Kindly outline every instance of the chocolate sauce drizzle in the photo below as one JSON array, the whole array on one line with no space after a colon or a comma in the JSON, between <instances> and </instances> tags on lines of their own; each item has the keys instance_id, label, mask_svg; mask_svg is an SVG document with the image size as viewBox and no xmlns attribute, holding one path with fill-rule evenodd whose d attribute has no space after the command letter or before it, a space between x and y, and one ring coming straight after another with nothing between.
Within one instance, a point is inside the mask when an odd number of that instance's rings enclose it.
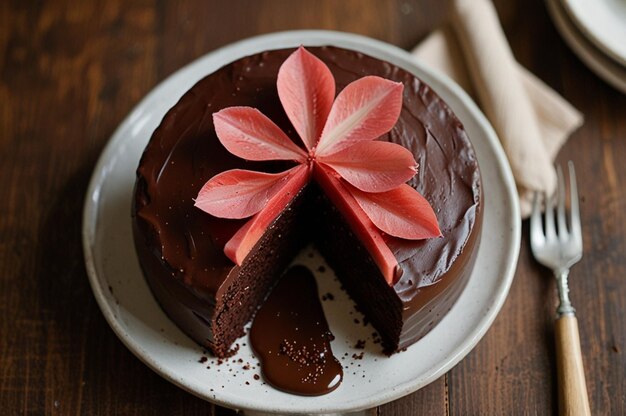
<instances>
[{"instance_id":1,"label":"chocolate sauce drizzle","mask_svg":"<svg viewBox=\"0 0 626 416\"><path fill-rule=\"evenodd\" d=\"M330 342L334 337L330 331L319 299L316 282L311 272L305 266L294 266L287 271L258 312L254 320L250 334L252 348L260 358L264 379L275 388L294 394L313 396L329 393L338 387L343 377L343 368L332 352Z\"/></svg>"}]
</instances>

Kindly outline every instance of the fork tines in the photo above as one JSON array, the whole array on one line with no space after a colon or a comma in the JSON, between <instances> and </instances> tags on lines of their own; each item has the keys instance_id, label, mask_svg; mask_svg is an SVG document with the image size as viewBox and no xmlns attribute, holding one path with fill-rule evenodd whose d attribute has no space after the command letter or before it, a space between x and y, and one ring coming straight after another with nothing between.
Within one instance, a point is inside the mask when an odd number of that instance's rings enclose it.
<instances>
[{"instance_id":1,"label":"fork tines","mask_svg":"<svg viewBox=\"0 0 626 416\"><path fill-rule=\"evenodd\" d=\"M569 218L566 213L567 192L563 172L560 166L557 166L557 184L556 199L544 193L543 198L545 214L542 222L541 210L542 206L538 192L535 193L533 207L530 221L531 247L536 258L543 264L554 269L556 268L569 267L580 259L582 255L582 238L579 205L575 171L573 163L569 160L568 164L569 182ZM555 222L555 209L556 211L556 225Z\"/></svg>"}]
</instances>

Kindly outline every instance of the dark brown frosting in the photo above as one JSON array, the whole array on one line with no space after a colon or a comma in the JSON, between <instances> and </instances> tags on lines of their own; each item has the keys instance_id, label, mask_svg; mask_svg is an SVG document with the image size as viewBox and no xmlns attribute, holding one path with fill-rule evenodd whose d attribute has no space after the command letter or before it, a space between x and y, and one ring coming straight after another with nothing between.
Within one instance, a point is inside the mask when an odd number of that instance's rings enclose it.
<instances>
[{"instance_id":1,"label":"dark brown frosting","mask_svg":"<svg viewBox=\"0 0 626 416\"><path fill-rule=\"evenodd\" d=\"M212 114L225 107L246 105L257 108L277 124L300 146L300 141L282 109L276 90L276 75L281 64L293 49L260 53L234 62L199 81L167 114L151 139L140 162L135 203L135 241L146 246L137 250L155 257L149 261L154 271L155 258L170 277L199 299L213 304L239 269L223 254L223 245L244 221L214 218L193 206L193 200L204 183L213 176L228 169L239 168L277 172L290 165L282 162L265 163L244 161L228 153L218 140L213 127ZM476 158L462 125L443 101L425 84L410 73L390 64L357 52L331 47L306 48L325 62L335 77L338 92L354 80L366 75L378 75L404 84L403 108L398 123L382 140L398 143L412 151L419 165L418 173L409 183L427 198L436 212L444 237L419 241L390 238L389 244L404 272L394 289L403 305L406 332L405 345L424 332L410 329L428 325L425 315L413 316L427 305L442 317L459 295L471 270L480 232L472 232L480 221L480 178Z\"/></svg>"}]
</instances>

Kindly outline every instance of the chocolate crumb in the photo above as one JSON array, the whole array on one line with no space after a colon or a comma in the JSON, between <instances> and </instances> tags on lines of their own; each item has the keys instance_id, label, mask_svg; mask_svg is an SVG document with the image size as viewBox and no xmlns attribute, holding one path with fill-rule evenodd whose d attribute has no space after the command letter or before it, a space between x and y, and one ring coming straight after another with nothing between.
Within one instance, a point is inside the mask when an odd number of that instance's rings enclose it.
<instances>
[{"instance_id":1,"label":"chocolate crumb","mask_svg":"<svg viewBox=\"0 0 626 416\"><path fill-rule=\"evenodd\" d=\"M240 344L238 343L236 343L234 347L228 351L228 356L230 356L234 355L238 352L240 348Z\"/></svg>"},{"instance_id":2,"label":"chocolate crumb","mask_svg":"<svg viewBox=\"0 0 626 416\"><path fill-rule=\"evenodd\" d=\"M321 265L322 266L319 266L317 270L321 273L324 273L326 270L325 266Z\"/></svg>"},{"instance_id":3,"label":"chocolate crumb","mask_svg":"<svg viewBox=\"0 0 626 416\"><path fill-rule=\"evenodd\" d=\"M261 377L257 374L254 374L253 378L256 380L259 380L260 378Z\"/></svg>"},{"instance_id":4,"label":"chocolate crumb","mask_svg":"<svg viewBox=\"0 0 626 416\"><path fill-rule=\"evenodd\" d=\"M354 347L354 348L359 349L364 349L366 344L366 341L364 340L358 340Z\"/></svg>"},{"instance_id":5,"label":"chocolate crumb","mask_svg":"<svg viewBox=\"0 0 626 416\"><path fill-rule=\"evenodd\" d=\"M200 363L204 363L208 361L208 358L206 356L202 356L199 360Z\"/></svg>"}]
</instances>

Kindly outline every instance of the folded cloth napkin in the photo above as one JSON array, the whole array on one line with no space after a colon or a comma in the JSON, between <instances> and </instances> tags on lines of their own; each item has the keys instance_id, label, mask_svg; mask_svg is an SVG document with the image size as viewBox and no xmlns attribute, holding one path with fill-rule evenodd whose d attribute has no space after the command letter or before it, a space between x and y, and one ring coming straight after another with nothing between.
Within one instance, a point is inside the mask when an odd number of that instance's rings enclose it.
<instances>
[{"instance_id":1,"label":"folded cloth napkin","mask_svg":"<svg viewBox=\"0 0 626 416\"><path fill-rule=\"evenodd\" d=\"M534 191L540 191L552 195L556 187L556 176L553 162L556 155L570 134L583 123L583 118L581 114L553 90L517 63L507 42L493 5L490 0L452 0L451 17L447 26L433 33L413 50L414 56L429 66L445 73L458 83L471 96L477 100L496 131L510 163L520 198L522 218L527 218L530 213Z\"/></svg>"}]
</instances>

